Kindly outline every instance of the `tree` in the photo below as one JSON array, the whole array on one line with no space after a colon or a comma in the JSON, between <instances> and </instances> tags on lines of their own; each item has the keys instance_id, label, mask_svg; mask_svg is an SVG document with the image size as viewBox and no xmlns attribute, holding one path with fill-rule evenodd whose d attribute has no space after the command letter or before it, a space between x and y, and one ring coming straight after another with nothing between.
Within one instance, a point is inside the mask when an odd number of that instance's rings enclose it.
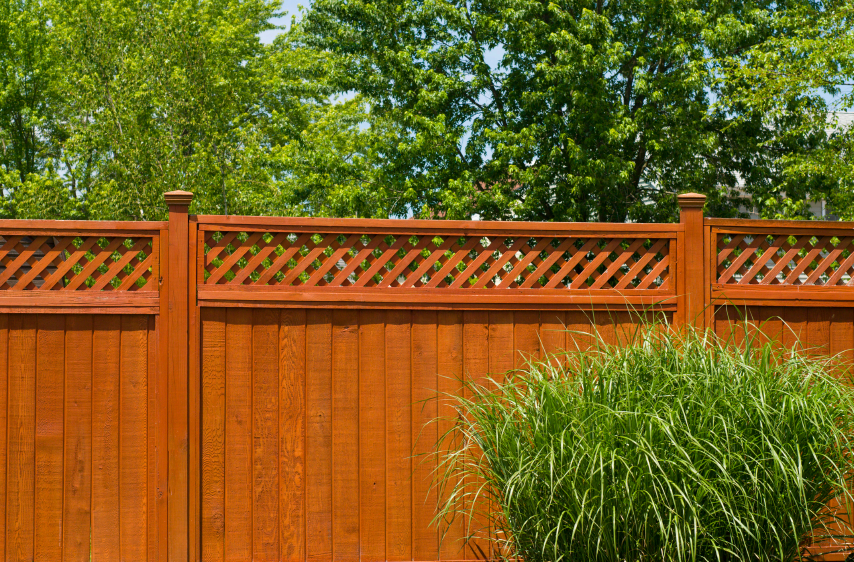
<instances>
[{"instance_id":1,"label":"tree","mask_svg":"<svg viewBox=\"0 0 854 562\"><path fill-rule=\"evenodd\" d=\"M761 151L772 153L776 181L752 186L755 205L762 215L771 218L813 218L808 201L825 201L832 212L844 220L854 220L854 130L833 114L854 107L854 35L854 6L846 2L830 2L820 11L808 5L781 15L779 20L790 32L757 44L740 56L722 60L720 81L726 85L728 95L718 101L719 110L736 116L732 123L738 125L745 114L764 115L767 132Z\"/></svg>"},{"instance_id":2,"label":"tree","mask_svg":"<svg viewBox=\"0 0 854 562\"><path fill-rule=\"evenodd\" d=\"M272 46L260 43L258 33L270 28L279 3L274 0L6 0L0 19L0 63L2 67L0 98L0 186L6 195L4 214L20 218L164 219L166 212L162 193L178 188L195 192L192 212L235 214L361 214L377 208L361 187L371 184L372 167L358 139L364 136L364 104L358 99L332 104L335 92L326 77L332 74L333 56L297 45L292 34L281 35Z\"/></svg>"},{"instance_id":3,"label":"tree","mask_svg":"<svg viewBox=\"0 0 854 562\"><path fill-rule=\"evenodd\" d=\"M338 89L356 91L370 103L372 120L383 122L399 139L379 146L394 193L417 214L461 218L477 214L490 219L569 220L583 221L672 220L675 216L675 193L696 190L710 195L707 211L719 216L737 214L736 184L746 182L748 195L768 193L786 179L780 160L824 145L806 132L815 130L815 113L801 111L815 101L804 96L792 98L786 115L771 115L747 103L715 104L733 93L734 83L720 78L734 61L750 62L752 51L798 32L789 16L795 12L816 17L828 11L822 3L805 0L759 0L751 3L703 0L369 0L315 0L304 24L307 46L331 51L351 70L339 76ZM797 129L805 134L780 137L782 129ZM811 26L807 18L798 25Z\"/></svg>"}]
</instances>

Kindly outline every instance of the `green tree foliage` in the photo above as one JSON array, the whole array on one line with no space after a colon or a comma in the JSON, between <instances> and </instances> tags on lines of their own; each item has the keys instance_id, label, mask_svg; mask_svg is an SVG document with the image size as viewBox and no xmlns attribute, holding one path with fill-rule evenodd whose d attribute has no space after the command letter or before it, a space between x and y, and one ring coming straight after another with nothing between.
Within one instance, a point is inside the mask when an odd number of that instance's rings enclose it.
<instances>
[{"instance_id":1,"label":"green tree foliage","mask_svg":"<svg viewBox=\"0 0 854 562\"><path fill-rule=\"evenodd\" d=\"M0 217L159 219L165 216L162 192L185 188L197 193L192 212L266 215L482 217L492 219L658 221L676 218L675 193L696 190L710 195L707 212L721 217L738 213L736 186L742 184L766 215L805 216L806 198L825 198L838 210L850 205L854 193L849 132L827 126L827 102L819 95L851 80L851 31L842 0L758 0L750 3L714 0L477 0L315 0L305 18L267 46L258 40L278 11L278 0L0 0Z\"/></svg>"},{"instance_id":2,"label":"green tree foliage","mask_svg":"<svg viewBox=\"0 0 854 562\"><path fill-rule=\"evenodd\" d=\"M197 195L192 211L203 213L354 215L382 212L373 197L369 141L363 141L364 103L358 98L331 104L335 92L328 81L335 67L332 55L304 48L295 42L296 32L280 36L273 45L262 45L257 34L270 28L279 3L268 0L4 0L0 10L0 180L5 196L4 215L14 217L159 219L165 216L162 193L174 189L192 190Z\"/></svg>"},{"instance_id":3,"label":"green tree foliage","mask_svg":"<svg viewBox=\"0 0 854 562\"><path fill-rule=\"evenodd\" d=\"M814 113L801 111L814 100L795 96L786 115L769 115L748 104L715 104L733 93L733 83L719 79L732 62L752 63L751 50L798 33L790 13L808 14L797 24L809 29L828 8L810 0L757 0L752 2L696 0L477 0L315 0L305 23L309 44L340 55L351 72L341 75L340 88L360 92L371 104L373 115L397 125L400 142L387 145L388 173L407 189L402 194L415 209L457 218L479 213L486 218L599 221L664 220L675 217L674 193L691 190L710 194L709 211L720 216L736 212L733 188L744 180L748 194L765 194L784 185L787 176L782 162L816 148ZM804 134L778 135L781 130L798 130ZM810 180L826 184L825 177Z\"/></svg>"},{"instance_id":4,"label":"green tree foliage","mask_svg":"<svg viewBox=\"0 0 854 562\"><path fill-rule=\"evenodd\" d=\"M854 81L854 6L849 2L828 2L821 9L809 5L791 10L778 17L789 32L756 45L740 56L722 61L721 84L726 84L728 95L717 102L720 110L736 116L735 123L741 123L745 114L762 114L767 132L761 149L775 153L775 181L756 185L753 193L759 208L766 217L807 218L811 216L807 201L826 200L831 211L847 221L854 219L854 130L832 113L854 109L854 93L851 89Z\"/></svg>"}]
</instances>

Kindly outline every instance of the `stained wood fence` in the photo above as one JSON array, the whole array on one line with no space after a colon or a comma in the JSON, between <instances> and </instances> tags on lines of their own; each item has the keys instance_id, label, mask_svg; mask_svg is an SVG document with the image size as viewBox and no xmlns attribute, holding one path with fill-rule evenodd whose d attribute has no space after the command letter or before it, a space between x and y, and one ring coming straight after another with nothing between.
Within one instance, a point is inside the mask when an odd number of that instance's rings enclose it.
<instances>
[{"instance_id":1,"label":"stained wood fence","mask_svg":"<svg viewBox=\"0 0 854 562\"><path fill-rule=\"evenodd\" d=\"M691 323L741 338L740 314L765 322L771 338L854 359L854 223L713 220L702 217L703 196L681 195L679 224L584 224L188 216L191 194L172 192L168 222L0 221L0 367L7 383L0 385L0 550L7 560L231 560L414 561L469 560L491 555L477 522L453 521L444 534L432 524L439 498L431 483L433 467L419 458L449 426L426 423L449 412L449 405L427 400L437 392L461 392L457 376L476 380L499 375L531 358L578 345L595 330L614 342L633 329L636 309L657 310L676 324Z\"/></svg>"}]
</instances>

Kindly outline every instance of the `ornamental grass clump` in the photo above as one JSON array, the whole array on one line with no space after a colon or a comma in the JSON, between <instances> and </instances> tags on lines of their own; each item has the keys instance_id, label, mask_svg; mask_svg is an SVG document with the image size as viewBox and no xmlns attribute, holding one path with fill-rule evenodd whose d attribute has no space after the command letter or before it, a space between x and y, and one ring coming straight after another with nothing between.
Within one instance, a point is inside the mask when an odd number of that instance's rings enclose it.
<instances>
[{"instance_id":1,"label":"ornamental grass clump","mask_svg":"<svg viewBox=\"0 0 854 562\"><path fill-rule=\"evenodd\" d=\"M649 325L626 345L608 345L599 340L588 350L550 357L480 385L469 383L466 397L451 397L459 413L454 430L445 434L439 466L441 497L446 497L439 520L462 516L491 525L495 552L529 562L795 561L804 555L804 546L822 539L852 535L839 510L825 507L834 499L849 505L852 469L851 442L854 431L854 397L848 381L840 380L839 360L818 360L812 354L751 340L738 347L704 332L679 333ZM496 507L478 514L478 505Z\"/></svg>"}]
</instances>

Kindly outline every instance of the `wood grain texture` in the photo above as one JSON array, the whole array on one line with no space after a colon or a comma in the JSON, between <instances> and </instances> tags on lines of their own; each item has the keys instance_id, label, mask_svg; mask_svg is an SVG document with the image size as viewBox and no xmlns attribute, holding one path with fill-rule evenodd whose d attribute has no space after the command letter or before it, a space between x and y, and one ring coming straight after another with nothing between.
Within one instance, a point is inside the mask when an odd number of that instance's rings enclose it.
<instances>
[{"instance_id":1,"label":"wood grain texture","mask_svg":"<svg viewBox=\"0 0 854 562\"><path fill-rule=\"evenodd\" d=\"M328 562L332 557L332 398L332 311L320 310L309 310L306 314L306 463L306 559Z\"/></svg>"},{"instance_id":2,"label":"wood grain texture","mask_svg":"<svg viewBox=\"0 0 854 562\"><path fill-rule=\"evenodd\" d=\"M90 556L92 460L92 393L93 371L93 320L92 316L70 315L66 319L65 378L65 425L64 454L65 462L63 547L62 560L70 562L87 562Z\"/></svg>"},{"instance_id":3,"label":"wood grain texture","mask_svg":"<svg viewBox=\"0 0 854 562\"><path fill-rule=\"evenodd\" d=\"M305 461L305 433L306 337L306 310L282 310L280 321L280 357L279 446L280 540L282 561L293 562L304 560L306 553L305 486L306 482Z\"/></svg>"},{"instance_id":4,"label":"wood grain texture","mask_svg":"<svg viewBox=\"0 0 854 562\"><path fill-rule=\"evenodd\" d=\"M169 458L168 451L168 389L169 385L168 368L169 333L167 329L168 299L164 298L160 300L159 314L155 318L157 354L154 370L154 417L155 421L154 436L156 451L155 455L156 501L157 508L156 533L157 540L155 560L162 561L168 560L168 463ZM169 230L164 228L160 233L160 258L162 275L161 292L167 291L170 282L168 252Z\"/></svg>"},{"instance_id":5,"label":"wood grain texture","mask_svg":"<svg viewBox=\"0 0 854 562\"><path fill-rule=\"evenodd\" d=\"M94 372L98 376L93 378L92 437L93 477L92 482L92 562L110 561L120 559L119 468L120 394L121 356L121 316L95 316L93 340L98 342L93 359Z\"/></svg>"},{"instance_id":6,"label":"wood grain texture","mask_svg":"<svg viewBox=\"0 0 854 562\"><path fill-rule=\"evenodd\" d=\"M813 308L807 309L807 345L810 353L817 356L826 356L830 355L830 329L834 311L832 309L821 307L823 308Z\"/></svg>"},{"instance_id":7,"label":"wood grain texture","mask_svg":"<svg viewBox=\"0 0 854 562\"><path fill-rule=\"evenodd\" d=\"M595 321L595 315L591 312L566 312L565 320L566 322L566 352L575 352L589 349L593 344L593 336Z\"/></svg>"},{"instance_id":8,"label":"wood grain texture","mask_svg":"<svg viewBox=\"0 0 854 562\"><path fill-rule=\"evenodd\" d=\"M781 318L782 312L782 308L778 307L761 307L759 311L759 315L757 320L760 333L759 340L762 344L772 342L778 349L781 344L780 340L783 328L783 322Z\"/></svg>"},{"instance_id":9,"label":"wood grain texture","mask_svg":"<svg viewBox=\"0 0 854 562\"><path fill-rule=\"evenodd\" d=\"M463 327L464 319L462 311L442 311L437 314L437 360L439 401L438 406L438 439L442 444L440 451L456 451L462 446L461 437L454 429L457 413L451 397L461 396L463 389L464 372L463 341ZM449 477L446 488L440 487L438 499L440 506L452 501L457 511L456 515L442 520L440 527L440 541L439 560L465 560L465 519L462 514L465 509L464 498L453 498L450 493L460 482L459 477ZM438 479L444 474L444 465L439 467ZM440 457L437 462L442 462L445 457Z\"/></svg>"},{"instance_id":10,"label":"wood grain texture","mask_svg":"<svg viewBox=\"0 0 854 562\"><path fill-rule=\"evenodd\" d=\"M833 356L837 358L840 366L840 375L854 366L854 310L846 309L837 309L832 311L832 316L830 322L830 344L829 353Z\"/></svg>"},{"instance_id":11,"label":"wood grain texture","mask_svg":"<svg viewBox=\"0 0 854 562\"><path fill-rule=\"evenodd\" d=\"M166 514L161 506L162 500L159 493L160 485L158 470L158 452L160 448L157 435L158 419L158 378L160 357L158 351L160 337L158 331L157 316L148 316L148 345L147 398L147 439L148 449L147 454L148 468L147 472L148 478L148 560L154 562L159 559L159 553L160 535L159 531L160 519L165 519Z\"/></svg>"},{"instance_id":12,"label":"wood grain texture","mask_svg":"<svg viewBox=\"0 0 854 562\"><path fill-rule=\"evenodd\" d=\"M224 558L225 518L225 408L226 370L226 311L222 309L203 309L202 316L202 491L201 521L202 527L202 560L206 562L221 562Z\"/></svg>"},{"instance_id":13,"label":"wood grain texture","mask_svg":"<svg viewBox=\"0 0 854 562\"><path fill-rule=\"evenodd\" d=\"M464 312L464 368L466 381L476 385L485 385L490 372L490 334L489 313L477 311ZM471 517L467 522L466 536L470 538L467 543L466 559L488 559L491 555L490 544L487 539L491 531L488 521L484 515L485 505L484 499L479 496L480 481L467 477L466 486L466 508ZM480 451L472 450L469 454L480 455ZM466 398L470 398L470 392L465 389Z\"/></svg>"},{"instance_id":14,"label":"wood grain texture","mask_svg":"<svg viewBox=\"0 0 854 562\"><path fill-rule=\"evenodd\" d=\"M14 315L9 320L8 393L9 406L8 417L7 504L6 513L6 560L29 560L33 558L34 539L33 512L35 477L34 471L35 453L34 448L35 426L36 367L36 343L37 317L30 315Z\"/></svg>"},{"instance_id":15,"label":"wood grain texture","mask_svg":"<svg viewBox=\"0 0 854 562\"><path fill-rule=\"evenodd\" d=\"M6 557L6 541L7 535L6 522L8 463L8 430L9 398L8 394L9 388L9 315L0 313L0 556Z\"/></svg>"},{"instance_id":16,"label":"wood grain texture","mask_svg":"<svg viewBox=\"0 0 854 562\"><path fill-rule=\"evenodd\" d=\"M40 560L61 559L62 533L63 461L63 438L65 343L65 317L57 315L39 315L38 320L36 375L35 466L35 523L35 559Z\"/></svg>"},{"instance_id":17,"label":"wood grain texture","mask_svg":"<svg viewBox=\"0 0 854 562\"><path fill-rule=\"evenodd\" d=\"M386 438L385 315L382 311L369 310L360 312L359 323L359 428L360 547L361 560L365 562L379 562L386 559Z\"/></svg>"},{"instance_id":18,"label":"wood grain texture","mask_svg":"<svg viewBox=\"0 0 854 562\"><path fill-rule=\"evenodd\" d=\"M253 426L252 397L253 384L252 377L252 311L243 309L229 309L227 313L226 336L225 443L225 561L236 562L252 559L253 533L253 488L252 475L253 465L252 430Z\"/></svg>"},{"instance_id":19,"label":"wood grain texture","mask_svg":"<svg viewBox=\"0 0 854 562\"><path fill-rule=\"evenodd\" d=\"M537 311L517 311L513 313L514 315L513 323L514 329L514 341L511 347L513 351L513 368L523 368L528 362L538 360L541 355L542 345L540 339L540 313Z\"/></svg>"},{"instance_id":20,"label":"wood grain texture","mask_svg":"<svg viewBox=\"0 0 854 562\"><path fill-rule=\"evenodd\" d=\"M412 396L411 373L411 327L412 313L408 311L388 311L386 315L385 344L386 402L386 556L389 561L412 560L412 452L411 427Z\"/></svg>"},{"instance_id":21,"label":"wood grain texture","mask_svg":"<svg viewBox=\"0 0 854 562\"><path fill-rule=\"evenodd\" d=\"M565 363L566 358L562 353L566 351L567 347L566 342L567 336L566 317L566 313L562 311L542 311L540 315L541 319L541 325L539 335L542 342L544 357L548 356L551 364L557 366Z\"/></svg>"},{"instance_id":22,"label":"wood grain texture","mask_svg":"<svg viewBox=\"0 0 854 562\"><path fill-rule=\"evenodd\" d=\"M359 457L359 349L358 311L337 310L332 313L332 481L332 514L333 560L352 560L359 557L359 466L357 461Z\"/></svg>"},{"instance_id":23,"label":"wood grain texture","mask_svg":"<svg viewBox=\"0 0 854 562\"><path fill-rule=\"evenodd\" d=\"M146 558L148 539L147 529L148 517L147 489L148 477L146 462L147 454L147 405L148 318L143 315L122 316L120 392L120 437L119 464L121 557L126 560L142 560Z\"/></svg>"},{"instance_id":24,"label":"wood grain texture","mask_svg":"<svg viewBox=\"0 0 854 562\"><path fill-rule=\"evenodd\" d=\"M253 559L262 562L279 560L278 496L279 472L278 454L279 448L278 417L279 387L278 356L279 334L279 316L277 310L261 309L253 311L252 357L253 379L253 524Z\"/></svg>"},{"instance_id":25,"label":"wood grain texture","mask_svg":"<svg viewBox=\"0 0 854 562\"><path fill-rule=\"evenodd\" d=\"M517 360L515 356L519 354L515 341L514 324L514 311L492 311L489 315L489 374L493 382L488 385L493 387L504 382L507 373L514 368ZM500 540L504 538L501 534L500 529L493 526L490 533ZM492 513L499 507L493 500L484 506ZM497 552L494 542L491 546L492 557L506 554ZM523 327L522 333L531 331Z\"/></svg>"},{"instance_id":26,"label":"wood grain texture","mask_svg":"<svg viewBox=\"0 0 854 562\"><path fill-rule=\"evenodd\" d=\"M804 308L796 307L787 307L784 311L784 329L782 337L784 348L806 350L809 345L808 326L809 310Z\"/></svg>"},{"instance_id":27,"label":"wood grain texture","mask_svg":"<svg viewBox=\"0 0 854 562\"><path fill-rule=\"evenodd\" d=\"M436 488L432 484L437 459L433 453L438 437L437 417L438 363L437 328L437 313L433 311L415 311L412 317L412 434L414 442L412 488L413 510L413 559L418 560L437 560L439 544L437 529L432 523L437 513L438 499Z\"/></svg>"},{"instance_id":28,"label":"wood grain texture","mask_svg":"<svg viewBox=\"0 0 854 562\"><path fill-rule=\"evenodd\" d=\"M202 426L201 401L201 327L200 310L198 306L196 286L204 280L197 277L199 271L197 255L200 251L196 242L198 237L197 222L188 219L187 244L188 245L187 266L188 276L186 290L188 302L187 330L188 336L186 359L188 364L188 460L189 466L188 483L188 525L189 529L188 546L188 559L196 561L201 560L201 470Z\"/></svg>"}]
</instances>

